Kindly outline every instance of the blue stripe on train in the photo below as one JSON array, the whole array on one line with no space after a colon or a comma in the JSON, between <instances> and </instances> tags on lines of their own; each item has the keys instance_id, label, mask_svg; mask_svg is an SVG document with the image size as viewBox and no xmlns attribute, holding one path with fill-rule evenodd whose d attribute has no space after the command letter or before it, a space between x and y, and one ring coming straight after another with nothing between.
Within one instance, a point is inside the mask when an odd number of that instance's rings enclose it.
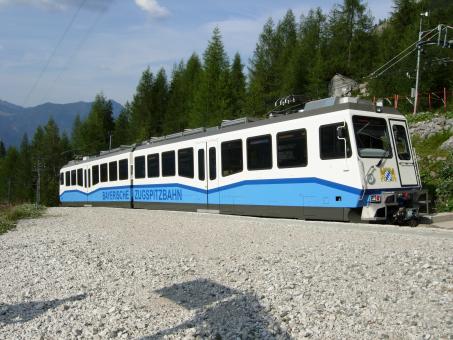
<instances>
[{"instance_id":1,"label":"blue stripe on train","mask_svg":"<svg viewBox=\"0 0 453 340\"><path fill-rule=\"evenodd\" d=\"M312 177L308 178L248 180L213 189L207 191L210 204L262 205L285 206L354 207L361 206L360 201L362 190L317 178ZM134 185L133 192L133 199L137 202L160 202L206 204L206 190L176 183L171 184L158 184ZM131 191L130 186L120 186L118 187L99 188L88 194L75 190L66 191L60 197L61 202L126 202L130 200Z\"/></svg>"}]
</instances>

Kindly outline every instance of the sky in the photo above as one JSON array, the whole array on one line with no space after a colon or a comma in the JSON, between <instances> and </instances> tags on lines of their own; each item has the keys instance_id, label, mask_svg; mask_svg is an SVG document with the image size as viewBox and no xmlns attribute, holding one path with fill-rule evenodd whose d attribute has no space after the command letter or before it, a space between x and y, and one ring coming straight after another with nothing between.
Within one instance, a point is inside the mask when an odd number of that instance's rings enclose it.
<instances>
[{"instance_id":1,"label":"sky","mask_svg":"<svg viewBox=\"0 0 453 340\"><path fill-rule=\"evenodd\" d=\"M271 16L275 23L282 18L288 9L292 9L297 18L319 5L327 13L338 0L223 0L194 0L190 1L172 0L0 0L0 99L22 106L33 106L47 102L62 103L93 100L96 94L102 92L105 96L123 104L132 99L142 72L149 66L155 74L163 66L169 78L174 64L187 59L195 52L202 56L215 26L220 28L226 51L230 57L239 52L245 65L252 55L265 21ZM392 10L392 0L368 0L368 6L376 20L386 18Z\"/></svg>"}]
</instances>

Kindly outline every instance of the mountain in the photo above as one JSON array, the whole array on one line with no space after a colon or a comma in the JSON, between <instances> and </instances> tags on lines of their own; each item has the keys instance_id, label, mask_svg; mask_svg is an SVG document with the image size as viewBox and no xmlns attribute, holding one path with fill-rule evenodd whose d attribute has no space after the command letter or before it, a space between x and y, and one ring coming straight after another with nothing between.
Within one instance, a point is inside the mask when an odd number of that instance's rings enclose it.
<instances>
[{"instance_id":1,"label":"mountain","mask_svg":"<svg viewBox=\"0 0 453 340\"><path fill-rule=\"evenodd\" d=\"M85 118L91 110L92 102L79 102L64 104L47 103L32 107L25 108L21 106L10 103L6 101L0 100L0 138L6 146L18 146L25 132L31 140L36 129L39 125L45 125L51 116L59 127L61 132L65 132L70 135L74 120L77 114L80 114L81 118ZM123 108L121 104L112 100L113 111L114 117L117 117Z\"/></svg>"}]
</instances>

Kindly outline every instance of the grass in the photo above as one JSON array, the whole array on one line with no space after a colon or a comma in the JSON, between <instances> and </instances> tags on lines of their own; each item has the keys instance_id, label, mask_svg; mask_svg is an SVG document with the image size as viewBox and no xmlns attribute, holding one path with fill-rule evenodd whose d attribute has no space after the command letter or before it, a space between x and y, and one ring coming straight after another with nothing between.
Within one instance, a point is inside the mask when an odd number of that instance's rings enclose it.
<instances>
[{"instance_id":1,"label":"grass","mask_svg":"<svg viewBox=\"0 0 453 340\"><path fill-rule=\"evenodd\" d=\"M41 206L37 208L32 204L23 204L15 206L0 206L0 235L15 227L18 220L22 219L31 218L36 218L41 216L45 210L45 208Z\"/></svg>"}]
</instances>

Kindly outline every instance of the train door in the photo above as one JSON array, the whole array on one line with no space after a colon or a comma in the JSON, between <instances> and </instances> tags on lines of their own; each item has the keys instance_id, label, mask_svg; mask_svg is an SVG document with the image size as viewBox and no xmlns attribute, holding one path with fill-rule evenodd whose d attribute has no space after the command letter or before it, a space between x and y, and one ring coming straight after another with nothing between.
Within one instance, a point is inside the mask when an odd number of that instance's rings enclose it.
<instances>
[{"instance_id":1,"label":"train door","mask_svg":"<svg viewBox=\"0 0 453 340\"><path fill-rule=\"evenodd\" d=\"M412 149L410 143L407 132L407 129L405 121L395 120L390 120L391 133L393 138L394 147L397 159L397 164L400 175L401 186L411 186L419 184L417 178L416 167L414 159L415 155L412 153Z\"/></svg>"},{"instance_id":2,"label":"train door","mask_svg":"<svg viewBox=\"0 0 453 340\"><path fill-rule=\"evenodd\" d=\"M197 163L196 165L198 170L197 175L197 179L201 184L204 191L204 196L203 201L204 209L208 209L208 188L207 157L207 143L203 142L196 145L195 150L197 157Z\"/></svg>"},{"instance_id":3,"label":"train door","mask_svg":"<svg viewBox=\"0 0 453 340\"><path fill-rule=\"evenodd\" d=\"M218 182L220 161L218 155L219 157L219 150L217 141L208 141L207 144L207 196L208 209L212 209L219 210L219 199L220 197L218 188L219 186Z\"/></svg>"}]
</instances>

